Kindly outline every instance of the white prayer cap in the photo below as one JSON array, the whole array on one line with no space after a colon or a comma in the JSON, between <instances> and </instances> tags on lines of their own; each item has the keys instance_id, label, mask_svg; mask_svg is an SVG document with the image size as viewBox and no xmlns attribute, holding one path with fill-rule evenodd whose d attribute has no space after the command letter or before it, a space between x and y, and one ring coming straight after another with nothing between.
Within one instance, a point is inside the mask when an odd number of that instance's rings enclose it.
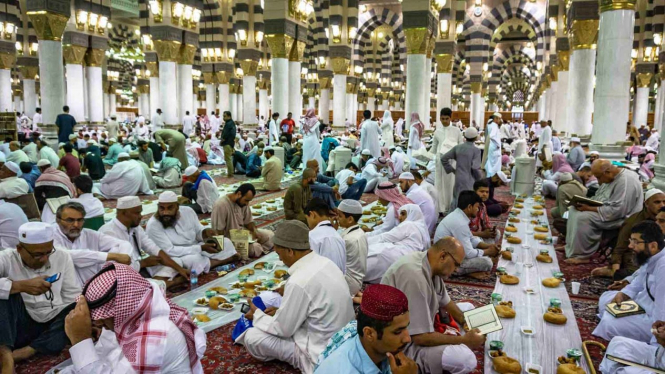
<instances>
[{"instance_id":1,"label":"white prayer cap","mask_svg":"<svg viewBox=\"0 0 665 374\"><path fill-rule=\"evenodd\" d=\"M110 115L111 120L112 119L116 119L117 117L118 116L114 113Z\"/></svg>"},{"instance_id":2,"label":"white prayer cap","mask_svg":"<svg viewBox=\"0 0 665 374\"><path fill-rule=\"evenodd\" d=\"M274 151L274 148L271 146L267 146L265 147L264 148L264 152L267 151Z\"/></svg>"},{"instance_id":3,"label":"white prayer cap","mask_svg":"<svg viewBox=\"0 0 665 374\"><path fill-rule=\"evenodd\" d=\"M75 139L79 137L75 134L71 134L70 136L69 134L69 140Z\"/></svg>"},{"instance_id":4,"label":"white prayer cap","mask_svg":"<svg viewBox=\"0 0 665 374\"><path fill-rule=\"evenodd\" d=\"M11 161L10 162L6 162L4 166L11 171L18 175L20 175L20 168L15 162Z\"/></svg>"},{"instance_id":5,"label":"white prayer cap","mask_svg":"<svg viewBox=\"0 0 665 374\"><path fill-rule=\"evenodd\" d=\"M138 196L123 196L117 200L117 209L129 209L141 206L141 202Z\"/></svg>"},{"instance_id":6,"label":"white prayer cap","mask_svg":"<svg viewBox=\"0 0 665 374\"><path fill-rule=\"evenodd\" d=\"M581 141L579 137L572 137L570 140L570 142L573 142L580 143Z\"/></svg>"},{"instance_id":7,"label":"white prayer cap","mask_svg":"<svg viewBox=\"0 0 665 374\"><path fill-rule=\"evenodd\" d=\"M189 166L185 169L184 174L184 175L188 177L194 174L198 169L196 166Z\"/></svg>"},{"instance_id":8,"label":"white prayer cap","mask_svg":"<svg viewBox=\"0 0 665 374\"><path fill-rule=\"evenodd\" d=\"M661 194L664 192L659 189L655 188L649 190L645 193L645 197L644 199L646 202L650 198L657 194Z\"/></svg>"},{"instance_id":9,"label":"white prayer cap","mask_svg":"<svg viewBox=\"0 0 665 374\"><path fill-rule=\"evenodd\" d=\"M340 203L338 207L339 210L345 213L350 214L362 214L363 212L362 206L359 201L355 200L347 199L343 199Z\"/></svg>"},{"instance_id":10,"label":"white prayer cap","mask_svg":"<svg viewBox=\"0 0 665 374\"><path fill-rule=\"evenodd\" d=\"M572 180L572 174L568 172L564 172L560 177L560 181L563 182L568 182Z\"/></svg>"},{"instance_id":11,"label":"white prayer cap","mask_svg":"<svg viewBox=\"0 0 665 374\"><path fill-rule=\"evenodd\" d=\"M115 138L111 138L107 141L110 143L112 142L115 143L117 142L117 139Z\"/></svg>"},{"instance_id":12,"label":"white prayer cap","mask_svg":"<svg viewBox=\"0 0 665 374\"><path fill-rule=\"evenodd\" d=\"M302 139L298 139L298 143L301 144L305 143L304 142L304 140Z\"/></svg>"},{"instance_id":13,"label":"white prayer cap","mask_svg":"<svg viewBox=\"0 0 665 374\"><path fill-rule=\"evenodd\" d=\"M477 138L478 136L478 131L475 127L471 126L465 130L463 134L466 139L470 139Z\"/></svg>"},{"instance_id":14,"label":"white prayer cap","mask_svg":"<svg viewBox=\"0 0 665 374\"><path fill-rule=\"evenodd\" d=\"M496 111L493 115L493 116L501 118L502 117L501 113L497 112Z\"/></svg>"},{"instance_id":15,"label":"white prayer cap","mask_svg":"<svg viewBox=\"0 0 665 374\"><path fill-rule=\"evenodd\" d=\"M364 149L361 153L361 155L369 155L367 156L371 155L371 153L368 149Z\"/></svg>"},{"instance_id":16,"label":"white prayer cap","mask_svg":"<svg viewBox=\"0 0 665 374\"><path fill-rule=\"evenodd\" d=\"M18 234L18 238L21 243L28 244L40 244L47 243L53 241L54 237L54 230L52 225L46 223L40 222L27 222L19 227Z\"/></svg>"},{"instance_id":17,"label":"white prayer cap","mask_svg":"<svg viewBox=\"0 0 665 374\"><path fill-rule=\"evenodd\" d=\"M50 166L51 164L49 160L47 159L41 159L37 162L37 166L39 167L43 167L48 165Z\"/></svg>"},{"instance_id":18,"label":"white prayer cap","mask_svg":"<svg viewBox=\"0 0 665 374\"><path fill-rule=\"evenodd\" d=\"M161 203L177 203L178 201L178 196L172 191L163 191L159 196L158 202Z\"/></svg>"},{"instance_id":19,"label":"white prayer cap","mask_svg":"<svg viewBox=\"0 0 665 374\"><path fill-rule=\"evenodd\" d=\"M593 151L589 152L589 155L599 155L599 152L597 151Z\"/></svg>"},{"instance_id":20,"label":"white prayer cap","mask_svg":"<svg viewBox=\"0 0 665 374\"><path fill-rule=\"evenodd\" d=\"M91 139L87 141L87 144L90 145L97 145L96 141L92 139Z\"/></svg>"},{"instance_id":21,"label":"white prayer cap","mask_svg":"<svg viewBox=\"0 0 665 374\"><path fill-rule=\"evenodd\" d=\"M130 158L130 155L129 154L125 152L121 152L118 156L118 159L123 158Z\"/></svg>"},{"instance_id":22,"label":"white prayer cap","mask_svg":"<svg viewBox=\"0 0 665 374\"><path fill-rule=\"evenodd\" d=\"M399 179L402 180L415 180L415 178L412 173L408 172L404 172L400 174Z\"/></svg>"},{"instance_id":23,"label":"white prayer cap","mask_svg":"<svg viewBox=\"0 0 665 374\"><path fill-rule=\"evenodd\" d=\"M60 148L62 148L65 144L66 143L60 142L58 146Z\"/></svg>"}]
</instances>

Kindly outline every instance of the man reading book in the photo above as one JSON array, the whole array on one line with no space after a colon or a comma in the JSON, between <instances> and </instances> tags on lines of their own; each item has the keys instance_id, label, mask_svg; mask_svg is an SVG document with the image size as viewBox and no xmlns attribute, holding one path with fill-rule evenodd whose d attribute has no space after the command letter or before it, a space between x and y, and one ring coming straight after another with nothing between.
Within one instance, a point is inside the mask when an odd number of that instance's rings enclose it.
<instances>
[{"instance_id":1,"label":"man reading book","mask_svg":"<svg viewBox=\"0 0 665 374\"><path fill-rule=\"evenodd\" d=\"M650 329L652 336L652 344L636 341L629 338L621 337L615 337L610 343L607 348L606 355L601 363L600 368L601 372L606 374L625 373L637 373L641 374L654 373L653 369L657 369L659 373L665 373L665 321L659 320L650 325ZM626 366L632 366L629 370Z\"/></svg>"}]
</instances>

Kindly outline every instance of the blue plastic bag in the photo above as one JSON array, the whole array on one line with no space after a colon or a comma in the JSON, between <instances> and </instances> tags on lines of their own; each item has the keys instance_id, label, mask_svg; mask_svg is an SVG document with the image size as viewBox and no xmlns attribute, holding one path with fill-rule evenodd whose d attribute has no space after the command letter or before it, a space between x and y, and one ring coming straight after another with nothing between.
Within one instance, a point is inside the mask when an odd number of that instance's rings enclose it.
<instances>
[{"instance_id":1,"label":"blue plastic bag","mask_svg":"<svg viewBox=\"0 0 665 374\"><path fill-rule=\"evenodd\" d=\"M244 333L249 328L253 327L252 321L246 318L243 313L237 322L232 332L232 338L235 343L238 337ZM266 307L262 300L258 295L252 299L252 303L259 309L263 311L267 308Z\"/></svg>"}]
</instances>

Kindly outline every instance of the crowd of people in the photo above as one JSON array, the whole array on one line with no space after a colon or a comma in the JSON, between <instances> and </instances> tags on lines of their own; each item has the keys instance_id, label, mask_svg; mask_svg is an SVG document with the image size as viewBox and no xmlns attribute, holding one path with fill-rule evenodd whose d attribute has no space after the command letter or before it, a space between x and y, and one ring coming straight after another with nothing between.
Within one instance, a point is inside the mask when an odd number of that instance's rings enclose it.
<instances>
[{"instance_id":1,"label":"crowd of people","mask_svg":"<svg viewBox=\"0 0 665 374\"><path fill-rule=\"evenodd\" d=\"M577 136L560 137L550 122L505 121L495 112L483 128L455 121L451 108L441 109L436 127L428 130L416 112L396 121L388 110L378 117L366 110L357 126L348 120L344 128L331 128L310 109L300 118L273 113L267 122L260 116L258 129L244 129L227 113L196 116L185 113L178 130L165 128L160 109L150 121L139 115L134 124L119 123L113 114L104 128L76 128L66 106L58 119L58 151L45 140L37 126L24 127L20 141L8 138L0 147L0 263L0 360L3 374L13 372L15 363L39 354L56 354L67 348L72 359L57 366L61 372L100 373L124 372L203 373L201 361L206 348L206 334L193 323L186 309L172 303L164 293L220 266L242 261L230 236L233 230L246 229L251 239L247 253L254 259L274 250L291 275L283 287L247 300L249 310L241 317L249 327L233 339L258 361L281 360L306 373L468 373L478 369L474 350L484 348L485 338L478 330L464 331L465 315L474 305L453 300L445 287L448 277L489 278L501 254L502 231L489 220L508 212L509 202L495 198L495 189L512 183L522 160L534 162L544 195L553 199L552 222L559 235L555 247L573 267L605 255L610 264L592 270L592 277L611 277L614 281L598 302L600 322L593 334L609 341L608 353L659 367L665 366L665 261L661 252L665 244L665 193L650 186L659 139L655 130L628 128L626 158L621 162L603 159ZM258 228L250 208L259 191L284 191L284 219L273 231ZM604 312L606 304L635 300L646 313L620 319ZM368 194L374 194L386 215L372 227L363 224ZM29 222L25 213L11 201L33 193L42 222ZM243 181L232 193L221 193L212 171L223 165L227 176ZM144 204L139 196L152 195L159 189L156 211L142 227ZM600 366L603 373L621 373L624 367L605 358ZM114 219L104 222L104 200L116 200ZM302 174L284 187L284 176L296 171ZM208 214L212 220L207 228L200 219ZM598 204L576 200L575 196L594 199ZM207 239L223 237L223 246Z\"/></svg>"}]
</instances>

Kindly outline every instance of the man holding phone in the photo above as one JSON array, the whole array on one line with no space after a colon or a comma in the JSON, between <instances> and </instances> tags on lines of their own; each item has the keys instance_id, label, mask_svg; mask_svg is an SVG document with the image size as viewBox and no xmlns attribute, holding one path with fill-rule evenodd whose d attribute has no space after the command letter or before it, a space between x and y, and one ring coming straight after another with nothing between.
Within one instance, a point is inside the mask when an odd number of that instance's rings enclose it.
<instances>
[{"instance_id":1,"label":"man holding phone","mask_svg":"<svg viewBox=\"0 0 665 374\"><path fill-rule=\"evenodd\" d=\"M29 222L22 225L18 231L19 242L15 249L7 249L0 252L0 360L3 373L13 373L15 361L25 360L37 353L56 354L63 350L69 342L64 330L64 319L75 306L76 297L81 293L81 288L77 279L74 265L68 251L55 249L53 245L54 237L54 228L50 225L40 222Z\"/></svg>"}]
</instances>

